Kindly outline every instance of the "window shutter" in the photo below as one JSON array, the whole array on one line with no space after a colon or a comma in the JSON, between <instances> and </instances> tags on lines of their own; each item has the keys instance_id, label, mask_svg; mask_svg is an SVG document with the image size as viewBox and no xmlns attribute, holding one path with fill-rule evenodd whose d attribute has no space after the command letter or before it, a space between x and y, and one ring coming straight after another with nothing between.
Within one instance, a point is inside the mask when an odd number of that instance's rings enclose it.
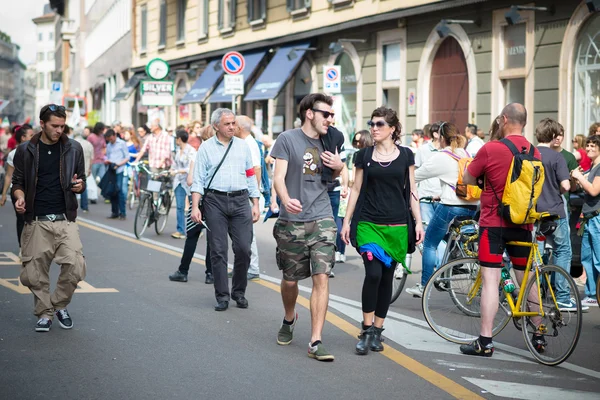
<instances>
[{"instance_id":1,"label":"window shutter","mask_svg":"<svg viewBox=\"0 0 600 400\"><path fill-rule=\"evenodd\" d=\"M287 11L290 12L294 11L294 0L287 0Z\"/></svg>"},{"instance_id":2,"label":"window shutter","mask_svg":"<svg viewBox=\"0 0 600 400\"><path fill-rule=\"evenodd\" d=\"M235 0L229 0L230 2L230 22L229 27L234 28L236 24L236 17L237 1Z\"/></svg>"},{"instance_id":3,"label":"window shutter","mask_svg":"<svg viewBox=\"0 0 600 400\"><path fill-rule=\"evenodd\" d=\"M218 13L218 29L221 30L223 29L223 21L224 5L224 1L226 0L219 0L219 3L218 8L219 6Z\"/></svg>"},{"instance_id":4,"label":"window shutter","mask_svg":"<svg viewBox=\"0 0 600 400\"><path fill-rule=\"evenodd\" d=\"M253 0L248 0L247 3L247 19L249 23L255 19L253 13Z\"/></svg>"},{"instance_id":5,"label":"window shutter","mask_svg":"<svg viewBox=\"0 0 600 400\"><path fill-rule=\"evenodd\" d=\"M267 2L267 0L259 0L261 5L261 16L260 18L264 21L266 21Z\"/></svg>"}]
</instances>

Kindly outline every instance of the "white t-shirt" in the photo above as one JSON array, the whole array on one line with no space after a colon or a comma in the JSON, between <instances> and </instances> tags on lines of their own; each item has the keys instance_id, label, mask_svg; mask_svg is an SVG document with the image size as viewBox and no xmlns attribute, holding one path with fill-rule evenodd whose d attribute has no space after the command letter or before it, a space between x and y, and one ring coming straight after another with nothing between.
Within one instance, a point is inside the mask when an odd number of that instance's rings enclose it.
<instances>
[{"instance_id":1,"label":"white t-shirt","mask_svg":"<svg viewBox=\"0 0 600 400\"><path fill-rule=\"evenodd\" d=\"M7 158L7 164L14 168L14 158L16 151L16 147L15 149L11 150L8 155Z\"/></svg>"},{"instance_id":2,"label":"white t-shirt","mask_svg":"<svg viewBox=\"0 0 600 400\"><path fill-rule=\"evenodd\" d=\"M466 150L471 157L474 158L479 150L483 147L484 143L482 139L477 136L476 136L469 140Z\"/></svg>"},{"instance_id":3,"label":"white t-shirt","mask_svg":"<svg viewBox=\"0 0 600 400\"><path fill-rule=\"evenodd\" d=\"M419 197L439 197L441 194L441 185L440 181L436 176L422 181L418 185L418 191ZM421 146L417 151L415 155L415 166L417 170L431 158L431 157L438 152L434 145L430 140Z\"/></svg>"},{"instance_id":4,"label":"white t-shirt","mask_svg":"<svg viewBox=\"0 0 600 400\"><path fill-rule=\"evenodd\" d=\"M252 135L248 135L245 139L245 140L248 145L250 149L252 160L253 167L261 167L261 158L260 149L257 142L256 141Z\"/></svg>"}]
</instances>

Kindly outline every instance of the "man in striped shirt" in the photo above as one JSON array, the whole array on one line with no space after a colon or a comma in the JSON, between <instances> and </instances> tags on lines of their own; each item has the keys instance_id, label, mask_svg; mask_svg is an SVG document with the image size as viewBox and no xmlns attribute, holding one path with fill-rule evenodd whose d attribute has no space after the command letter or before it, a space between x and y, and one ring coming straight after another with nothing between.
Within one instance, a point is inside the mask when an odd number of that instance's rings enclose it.
<instances>
[{"instance_id":1,"label":"man in striped shirt","mask_svg":"<svg viewBox=\"0 0 600 400\"><path fill-rule=\"evenodd\" d=\"M259 192L249 148L245 141L234 136L237 129L235 115L230 109L219 108L212 113L211 122L216 135L203 143L197 154L192 189L192 221L199 223L204 216L209 230L208 234L211 250L210 254L213 271L216 301L215 311L227 310L230 298L234 300L239 308L248 308L248 302L245 295L247 284L247 274L251 257L252 227L259 217ZM234 260L231 295L230 296L227 273L228 233L231 238ZM250 197L253 206L248 205ZM198 207L202 200L202 210ZM221 166L217 169L222 160Z\"/></svg>"},{"instance_id":2,"label":"man in striped shirt","mask_svg":"<svg viewBox=\"0 0 600 400\"><path fill-rule=\"evenodd\" d=\"M154 173L169 168L172 162L172 154L171 147L172 137L167 132L163 130L158 119L157 119L152 122L151 127L152 136L148 137L138 154L137 154L135 162L139 161L148 151L148 159L150 168Z\"/></svg>"}]
</instances>

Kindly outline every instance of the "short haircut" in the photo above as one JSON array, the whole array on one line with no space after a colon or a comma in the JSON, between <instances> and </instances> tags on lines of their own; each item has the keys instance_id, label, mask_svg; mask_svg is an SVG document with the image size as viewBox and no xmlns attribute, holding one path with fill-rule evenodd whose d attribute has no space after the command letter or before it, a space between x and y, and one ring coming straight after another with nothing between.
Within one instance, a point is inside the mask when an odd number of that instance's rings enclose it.
<instances>
[{"instance_id":1,"label":"short haircut","mask_svg":"<svg viewBox=\"0 0 600 400\"><path fill-rule=\"evenodd\" d=\"M233 115L235 118L235 114L232 110L225 108L216 108L211 115L211 125L219 125L223 116L226 115Z\"/></svg>"},{"instance_id":2,"label":"short haircut","mask_svg":"<svg viewBox=\"0 0 600 400\"><path fill-rule=\"evenodd\" d=\"M236 116L236 120L238 127L244 131L249 132L251 133L253 122L249 117L242 115Z\"/></svg>"},{"instance_id":3,"label":"short haircut","mask_svg":"<svg viewBox=\"0 0 600 400\"><path fill-rule=\"evenodd\" d=\"M108 138L115 135L115 131L114 130L109 128L104 134L104 137L107 138Z\"/></svg>"},{"instance_id":4,"label":"short haircut","mask_svg":"<svg viewBox=\"0 0 600 400\"><path fill-rule=\"evenodd\" d=\"M477 131L478 129L477 125L468 123L466 126L467 131L473 135L477 135Z\"/></svg>"},{"instance_id":5,"label":"short haircut","mask_svg":"<svg viewBox=\"0 0 600 400\"><path fill-rule=\"evenodd\" d=\"M86 125L84 129L88 129L90 133L94 131L93 130L94 128L92 126L88 125L87 127Z\"/></svg>"},{"instance_id":6,"label":"short haircut","mask_svg":"<svg viewBox=\"0 0 600 400\"><path fill-rule=\"evenodd\" d=\"M379 117L383 118L388 125L395 128L395 130L392 135L392 140L396 141L401 137L402 127L396 112L393 109L385 107L378 107L372 112L371 116L371 120L375 117Z\"/></svg>"},{"instance_id":7,"label":"short haircut","mask_svg":"<svg viewBox=\"0 0 600 400\"><path fill-rule=\"evenodd\" d=\"M22 139L26 134L28 130L32 130L33 128L31 125L27 124L23 124L23 125L15 127L15 139L17 143L18 144L22 143Z\"/></svg>"},{"instance_id":8,"label":"short haircut","mask_svg":"<svg viewBox=\"0 0 600 400\"><path fill-rule=\"evenodd\" d=\"M67 117L65 108L62 106L54 104L47 104L41 108L39 118L44 122L48 122L53 115L59 118L66 119Z\"/></svg>"},{"instance_id":9,"label":"short haircut","mask_svg":"<svg viewBox=\"0 0 600 400\"><path fill-rule=\"evenodd\" d=\"M98 135L102 134L105 128L106 128L105 124L101 122L97 122L94 127L92 131L96 134Z\"/></svg>"},{"instance_id":10,"label":"short haircut","mask_svg":"<svg viewBox=\"0 0 600 400\"><path fill-rule=\"evenodd\" d=\"M361 130L357 132L356 131L354 140L356 143L357 147L361 149L367 147L372 147L374 143L373 140L372 136L369 130ZM358 139L359 140L356 140L356 136L357 136L360 135Z\"/></svg>"},{"instance_id":11,"label":"short haircut","mask_svg":"<svg viewBox=\"0 0 600 400\"><path fill-rule=\"evenodd\" d=\"M586 141L586 146L589 144L593 144L597 147L600 148L600 136L598 135L591 135L593 136L589 136Z\"/></svg>"},{"instance_id":12,"label":"short haircut","mask_svg":"<svg viewBox=\"0 0 600 400\"><path fill-rule=\"evenodd\" d=\"M324 103L330 106L333 106L333 101L332 97L322 93L311 93L302 99L299 105L299 117L301 121L301 124L304 124L306 117L306 112L314 108L317 103Z\"/></svg>"},{"instance_id":13,"label":"short haircut","mask_svg":"<svg viewBox=\"0 0 600 400\"><path fill-rule=\"evenodd\" d=\"M594 122L596 123L591 124L589 128L589 133L588 131L589 136L591 136L596 135L596 131L600 128L600 123L598 122Z\"/></svg>"},{"instance_id":14,"label":"short haircut","mask_svg":"<svg viewBox=\"0 0 600 400\"><path fill-rule=\"evenodd\" d=\"M189 135L185 130L181 129L176 132L176 138L181 139L181 140L183 143L187 143L188 141Z\"/></svg>"},{"instance_id":15,"label":"short haircut","mask_svg":"<svg viewBox=\"0 0 600 400\"><path fill-rule=\"evenodd\" d=\"M416 135L415 134L419 136L420 137L424 137L424 131L421 129L415 129L412 131L412 135Z\"/></svg>"},{"instance_id":16,"label":"short haircut","mask_svg":"<svg viewBox=\"0 0 600 400\"><path fill-rule=\"evenodd\" d=\"M501 115L504 115L507 119L508 123L517 124L523 127L527 124L527 112L525 108L522 104L516 103L510 103L502 109Z\"/></svg>"},{"instance_id":17,"label":"short haircut","mask_svg":"<svg viewBox=\"0 0 600 400\"><path fill-rule=\"evenodd\" d=\"M550 118L544 118L537 124L535 134L536 138L539 143L546 144L551 142L558 136L563 136L563 129L561 124L554 120Z\"/></svg>"}]
</instances>

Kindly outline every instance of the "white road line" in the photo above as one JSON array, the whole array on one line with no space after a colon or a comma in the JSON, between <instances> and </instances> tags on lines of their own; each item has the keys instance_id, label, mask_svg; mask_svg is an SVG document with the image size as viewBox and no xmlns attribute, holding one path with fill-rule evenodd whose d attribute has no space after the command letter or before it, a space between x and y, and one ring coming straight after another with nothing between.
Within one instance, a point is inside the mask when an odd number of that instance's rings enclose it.
<instances>
[{"instance_id":1,"label":"white road line","mask_svg":"<svg viewBox=\"0 0 600 400\"><path fill-rule=\"evenodd\" d=\"M440 359L436 359L432 361L441 366L454 370L475 370L479 372L484 372L490 374L494 373L509 374L513 374L521 376L527 376L538 379L553 379L562 380L569 379L564 377L542 373L541 371L530 371L519 369L501 368L488 366L484 366L480 364L475 364L455 362ZM571 380L579 382L581 378L571 378Z\"/></svg>"},{"instance_id":2,"label":"white road line","mask_svg":"<svg viewBox=\"0 0 600 400\"><path fill-rule=\"evenodd\" d=\"M571 390L554 387L533 385L483 379L464 377L462 378L496 396L524 400L537 400L541 398L545 400L598 400L600 395L597 393L575 390Z\"/></svg>"},{"instance_id":3,"label":"white road line","mask_svg":"<svg viewBox=\"0 0 600 400\"><path fill-rule=\"evenodd\" d=\"M449 344L434 333L425 321L395 312L389 311L386 325L389 326L391 318L424 328L419 330L418 335L423 335L423 331L435 335L444 346ZM530 362L531 356L528 351L504 344L498 342L494 342L496 349L518 356L519 362ZM595 378L600 380L600 372L565 362L554 368L563 368L577 373ZM330 294L330 306L337 309L343 305L351 306L358 309L359 313L362 308L362 303L336 295ZM77 218L81 221L97 227L113 231L131 238L135 238L135 234L84 218ZM182 248L170 245L157 241L142 237L141 241L171 250L183 252ZM269 276L261 272L260 278L266 281L279 285L282 279ZM312 289L302 285L298 285L300 291L307 293L311 293ZM392 337L391 329L387 329L384 335L395 341ZM361 314L358 320L343 311L340 311L359 322L363 319ZM205 256L195 253L194 256L205 261ZM356 311L345 310L352 314ZM449 343L454 349L456 344ZM336 302L338 303L335 308L332 304ZM495 355L492 359L498 359ZM230 269L233 266L229 264ZM456 354L455 350L452 354Z\"/></svg>"}]
</instances>

